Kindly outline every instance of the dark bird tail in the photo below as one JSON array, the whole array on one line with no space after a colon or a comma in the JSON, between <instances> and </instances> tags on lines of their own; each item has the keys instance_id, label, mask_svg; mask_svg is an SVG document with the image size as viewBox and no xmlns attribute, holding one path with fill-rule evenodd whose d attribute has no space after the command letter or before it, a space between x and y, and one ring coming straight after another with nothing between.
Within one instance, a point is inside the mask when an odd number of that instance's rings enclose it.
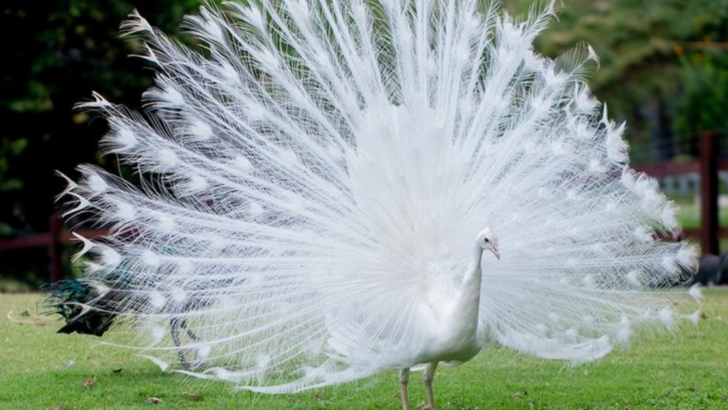
<instances>
[{"instance_id":1,"label":"dark bird tail","mask_svg":"<svg viewBox=\"0 0 728 410\"><path fill-rule=\"evenodd\" d=\"M64 280L44 285L41 289L47 294L43 302L46 314L59 314L66 324L57 332L69 334L74 332L93 335L100 337L111 327L117 315L110 309L106 309L112 301L112 292L99 281L71 279L73 280Z\"/></svg>"}]
</instances>

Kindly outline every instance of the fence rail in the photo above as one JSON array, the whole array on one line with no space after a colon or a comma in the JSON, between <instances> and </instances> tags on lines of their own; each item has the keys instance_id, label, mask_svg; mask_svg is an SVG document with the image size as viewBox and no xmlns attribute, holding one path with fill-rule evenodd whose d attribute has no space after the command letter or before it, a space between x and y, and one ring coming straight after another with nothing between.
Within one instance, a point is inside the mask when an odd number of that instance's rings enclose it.
<instances>
[{"instance_id":1,"label":"fence rail","mask_svg":"<svg viewBox=\"0 0 728 410\"><path fill-rule=\"evenodd\" d=\"M54 282L65 278L62 247L78 240L71 233L63 231L63 221L61 216L57 214L53 214L49 220L50 231L46 233L40 233L21 237L5 239L0 240L0 252L11 250L39 247L48 247L50 250L50 281ZM108 229L82 229L74 231L77 235L90 239L106 236L110 233Z\"/></svg>"},{"instance_id":2,"label":"fence rail","mask_svg":"<svg viewBox=\"0 0 728 410\"><path fill-rule=\"evenodd\" d=\"M657 178L688 173L698 173L700 177L700 228L685 230L683 236L699 239L701 246L702 254L719 254L719 238L728 238L728 229L719 227L718 208L718 172L722 170L728 170L728 160L718 158L718 136L716 132L705 132L699 136L699 160L678 163L672 162L665 162L654 164L634 166L635 170L640 171Z\"/></svg>"}]
</instances>

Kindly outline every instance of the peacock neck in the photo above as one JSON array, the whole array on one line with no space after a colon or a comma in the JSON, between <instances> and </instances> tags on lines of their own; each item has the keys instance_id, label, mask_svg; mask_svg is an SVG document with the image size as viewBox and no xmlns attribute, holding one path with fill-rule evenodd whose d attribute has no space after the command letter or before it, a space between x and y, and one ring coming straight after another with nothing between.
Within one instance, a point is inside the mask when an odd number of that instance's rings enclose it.
<instances>
[{"instance_id":1,"label":"peacock neck","mask_svg":"<svg viewBox=\"0 0 728 410\"><path fill-rule=\"evenodd\" d=\"M454 312L464 318L471 319L477 324L480 302L482 273L481 261L483 252L483 247L476 246L471 261L463 278L460 288L458 300L456 304L456 308Z\"/></svg>"}]
</instances>

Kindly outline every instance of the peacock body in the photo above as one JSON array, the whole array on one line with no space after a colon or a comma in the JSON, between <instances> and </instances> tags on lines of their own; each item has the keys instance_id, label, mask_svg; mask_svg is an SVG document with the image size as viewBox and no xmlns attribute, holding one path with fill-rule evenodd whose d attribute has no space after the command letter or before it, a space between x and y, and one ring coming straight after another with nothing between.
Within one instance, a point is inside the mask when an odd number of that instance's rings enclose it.
<instances>
[{"instance_id":1,"label":"peacock body","mask_svg":"<svg viewBox=\"0 0 728 410\"><path fill-rule=\"evenodd\" d=\"M97 256L87 266L87 276L117 293L103 310L138 322L137 348L166 370L180 349L197 352L197 365L182 372L198 377L230 381L255 392L286 393L359 379L387 369L400 369L405 388L410 368L424 367L429 384L438 362L457 364L471 359L488 341L541 357L578 363L601 358L639 329L655 325L671 326L684 315L673 304L682 293L667 291L694 265L695 251L684 243L666 243L655 239L677 228L673 205L660 193L656 182L629 169L623 126L615 124L590 92L583 78L598 62L590 47L582 45L553 61L537 54L531 44L553 15L552 3L534 6L528 15L518 20L501 11L498 4L473 0L363 1L263 0L227 3L222 11L207 6L185 22L204 50L196 52L167 38L134 12L122 26L123 33L144 39L145 59L157 69L156 86L145 94L146 112L136 113L96 96L82 107L103 113L112 129L102 142L105 151L138 168L143 182L139 188L92 166L80 166L81 181L66 190L76 203L67 214L85 214L114 230L104 241L83 240L82 252ZM168 337L171 321L184 319L197 337L173 345Z\"/></svg>"}]
</instances>

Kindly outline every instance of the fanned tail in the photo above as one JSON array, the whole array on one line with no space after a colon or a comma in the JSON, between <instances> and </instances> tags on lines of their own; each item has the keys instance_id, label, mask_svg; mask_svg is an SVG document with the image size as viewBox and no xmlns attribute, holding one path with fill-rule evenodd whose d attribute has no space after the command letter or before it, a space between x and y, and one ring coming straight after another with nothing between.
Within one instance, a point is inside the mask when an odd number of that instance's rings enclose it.
<instances>
[{"instance_id":1,"label":"fanned tail","mask_svg":"<svg viewBox=\"0 0 728 410\"><path fill-rule=\"evenodd\" d=\"M597 62L592 50L584 45L555 61L536 55L531 43L551 18L553 1L536 8L523 19L512 19L494 3L471 0L363 1L268 0L227 4L224 12L206 6L185 25L205 49L204 55L168 40L135 12L122 26L123 33L143 38L146 58L158 71L156 86L145 94L146 111L138 114L96 96L80 108L98 110L109 120L110 132L102 142L103 150L138 168L142 182L139 188L99 169L82 165L80 183L68 186L75 205L66 214L84 214L114 230L103 242L83 239L83 251L97 256L87 266L87 275L118 293L103 310L120 318L134 318L140 333L133 346L166 370L181 350L194 353L195 361L182 371L197 377L231 381L246 389L271 393L288 392L362 378L388 368L411 367L443 313L431 306L450 306L467 267L475 235L489 223L500 236L502 262L485 262L480 320L484 329L501 344L544 357L583 361L601 356L643 322L675 319L668 294L651 290L675 282L694 259L688 247L655 241L655 236L675 228L674 213L651 179L631 173L621 127L598 115L598 105L582 79ZM114 286L117 275L124 275L124 286Z\"/></svg>"}]
</instances>

